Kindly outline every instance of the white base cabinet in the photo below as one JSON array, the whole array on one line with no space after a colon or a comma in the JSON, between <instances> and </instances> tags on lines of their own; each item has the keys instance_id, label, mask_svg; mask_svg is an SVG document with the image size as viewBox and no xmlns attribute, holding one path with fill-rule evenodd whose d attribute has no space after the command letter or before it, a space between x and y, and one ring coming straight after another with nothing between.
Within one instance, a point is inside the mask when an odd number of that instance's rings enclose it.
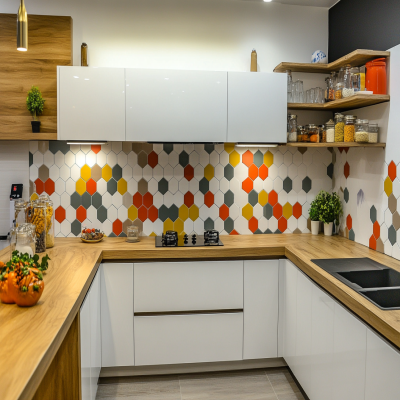
<instances>
[{"instance_id":1,"label":"white base cabinet","mask_svg":"<svg viewBox=\"0 0 400 400\"><path fill-rule=\"evenodd\" d=\"M278 337L278 297L279 287L278 282L279 264L278 260L258 260L256 261L244 261L244 326L243 349L243 359L247 360L251 359L272 358L277 357Z\"/></svg>"},{"instance_id":2,"label":"white base cabinet","mask_svg":"<svg viewBox=\"0 0 400 400\"><path fill-rule=\"evenodd\" d=\"M101 366L101 342L100 319L100 274L98 271L80 308L80 338L81 360L81 386L82 400L95 400L96 396Z\"/></svg>"},{"instance_id":3,"label":"white base cabinet","mask_svg":"<svg viewBox=\"0 0 400 400\"><path fill-rule=\"evenodd\" d=\"M101 301L102 367L129 366L134 366L134 346L133 323L133 263L106 263L101 265Z\"/></svg>"}]
</instances>

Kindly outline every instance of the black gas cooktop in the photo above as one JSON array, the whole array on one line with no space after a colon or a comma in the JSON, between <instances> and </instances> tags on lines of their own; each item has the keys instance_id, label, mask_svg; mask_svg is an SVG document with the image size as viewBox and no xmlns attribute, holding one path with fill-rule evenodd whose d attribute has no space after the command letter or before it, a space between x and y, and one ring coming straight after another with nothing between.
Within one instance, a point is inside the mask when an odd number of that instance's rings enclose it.
<instances>
[{"instance_id":1,"label":"black gas cooktop","mask_svg":"<svg viewBox=\"0 0 400 400\"><path fill-rule=\"evenodd\" d=\"M190 235L178 235L178 233L174 231L167 231L164 235L155 237L155 247L191 247L214 246L223 246L222 242L219 238L219 233L215 230L208 230L204 232L204 235L198 235L194 234Z\"/></svg>"}]
</instances>

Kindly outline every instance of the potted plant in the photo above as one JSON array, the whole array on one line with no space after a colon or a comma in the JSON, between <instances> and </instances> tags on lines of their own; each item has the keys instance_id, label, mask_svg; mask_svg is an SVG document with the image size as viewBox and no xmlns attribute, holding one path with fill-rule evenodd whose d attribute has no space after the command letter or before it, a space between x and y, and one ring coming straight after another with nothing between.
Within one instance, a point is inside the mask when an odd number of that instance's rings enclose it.
<instances>
[{"instance_id":1,"label":"potted plant","mask_svg":"<svg viewBox=\"0 0 400 400\"><path fill-rule=\"evenodd\" d=\"M320 215L321 203L322 197L320 192L316 197L311 203L309 211L309 215L311 222L311 233L314 235L318 235L320 228Z\"/></svg>"},{"instance_id":2,"label":"potted plant","mask_svg":"<svg viewBox=\"0 0 400 400\"><path fill-rule=\"evenodd\" d=\"M320 191L322 203L321 203L320 219L324 224L324 234L328 236L332 236L333 225L333 221L339 226L339 217L343 214L342 205L339 196L335 192L331 194L327 193L328 192Z\"/></svg>"},{"instance_id":3,"label":"potted plant","mask_svg":"<svg viewBox=\"0 0 400 400\"><path fill-rule=\"evenodd\" d=\"M32 129L32 133L40 133L40 121L36 120L38 115L42 114L45 101L42 97L42 95L38 87L32 87L28 94L26 101L27 109L31 113L33 117L33 121L31 121Z\"/></svg>"}]
</instances>

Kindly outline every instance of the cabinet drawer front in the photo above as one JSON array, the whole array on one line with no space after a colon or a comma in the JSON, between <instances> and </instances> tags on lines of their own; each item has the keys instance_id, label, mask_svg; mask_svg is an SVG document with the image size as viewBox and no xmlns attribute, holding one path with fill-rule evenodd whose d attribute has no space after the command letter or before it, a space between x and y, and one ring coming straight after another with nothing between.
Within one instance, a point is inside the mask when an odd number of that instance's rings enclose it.
<instances>
[{"instance_id":1,"label":"cabinet drawer front","mask_svg":"<svg viewBox=\"0 0 400 400\"><path fill-rule=\"evenodd\" d=\"M134 264L134 312L159 312L182 311L211 310L243 309L243 261L230 261L228 262L193 262L171 263L152 263Z\"/></svg>"},{"instance_id":2,"label":"cabinet drawer front","mask_svg":"<svg viewBox=\"0 0 400 400\"><path fill-rule=\"evenodd\" d=\"M186 315L139 317L134 317L135 349L135 365L152 365L209 362L242 360L243 313L227 313L225 314L202 314Z\"/></svg>"}]
</instances>

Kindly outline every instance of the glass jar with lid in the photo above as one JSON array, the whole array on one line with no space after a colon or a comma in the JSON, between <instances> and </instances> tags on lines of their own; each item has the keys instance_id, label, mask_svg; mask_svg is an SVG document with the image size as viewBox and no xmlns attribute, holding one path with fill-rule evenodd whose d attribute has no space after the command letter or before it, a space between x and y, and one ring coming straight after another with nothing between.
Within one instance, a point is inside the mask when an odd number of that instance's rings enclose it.
<instances>
[{"instance_id":1,"label":"glass jar with lid","mask_svg":"<svg viewBox=\"0 0 400 400\"><path fill-rule=\"evenodd\" d=\"M36 247L36 252L38 253L45 252L46 248L46 217L47 203L42 201L38 199L31 203L31 209L29 217L28 222L35 225Z\"/></svg>"},{"instance_id":2,"label":"glass jar with lid","mask_svg":"<svg viewBox=\"0 0 400 400\"><path fill-rule=\"evenodd\" d=\"M12 228L10 232L11 240L11 252L16 250L23 254L27 254L32 257L35 253L35 225L27 223L22 223L17 226Z\"/></svg>"},{"instance_id":3,"label":"glass jar with lid","mask_svg":"<svg viewBox=\"0 0 400 400\"><path fill-rule=\"evenodd\" d=\"M346 115L345 117L344 136L344 141L347 142L354 142L355 128L355 122L357 117L353 115Z\"/></svg>"},{"instance_id":4,"label":"glass jar with lid","mask_svg":"<svg viewBox=\"0 0 400 400\"><path fill-rule=\"evenodd\" d=\"M319 130L318 126L314 124L310 124L309 126L308 124L307 139L308 142L317 143L319 142Z\"/></svg>"},{"instance_id":5,"label":"glass jar with lid","mask_svg":"<svg viewBox=\"0 0 400 400\"><path fill-rule=\"evenodd\" d=\"M371 143L378 143L378 137L379 129L378 124L372 123L374 124L369 124L368 130L369 134L369 138L368 142Z\"/></svg>"},{"instance_id":6,"label":"glass jar with lid","mask_svg":"<svg viewBox=\"0 0 400 400\"><path fill-rule=\"evenodd\" d=\"M345 124L344 119L344 115L340 113L336 113L335 116L335 142L343 142L344 140L344 130Z\"/></svg>"},{"instance_id":7,"label":"glass jar with lid","mask_svg":"<svg viewBox=\"0 0 400 400\"><path fill-rule=\"evenodd\" d=\"M55 219L53 203L49 196L46 194L41 194L43 195L39 196L39 200L45 203L46 203L46 248L52 248L54 245L55 232L54 229L54 219Z\"/></svg>"},{"instance_id":8,"label":"glass jar with lid","mask_svg":"<svg viewBox=\"0 0 400 400\"><path fill-rule=\"evenodd\" d=\"M297 142L302 142L303 140L303 136L305 133L305 127L301 125L299 125L297 129Z\"/></svg>"},{"instance_id":9,"label":"glass jar with lid","mask_svg":"<svg viewBox=\"0 0 400 400\"><path fill-rule=\"evenodd\" d=\"M335 142L335 122L331 119L325 124L326 134L326 141L327 143L331 143Z\"/></svg>"},{"instance_id":10,"label":"glass jar with lid","mask_svg":"<svg viewBox=\"0 0 400 400\"><path fill-rule=\"evenodd\" d=\"M139 227L134 225L132 225L127 227L127 237L126 241L131 243L138 242L139 240L139 236L140 232L139 231Z\"/></svg>"},{"instance_id":11,"label":"glass jar with lid","mask_svg":"<svg viewBox=\"0 0 400 400\"><path fill-rule=\"evenodd\" d=\"M355 142L360 143L367 143L369 139L368 126L369 126L368 121L369 120L357 119L355 125Z\"/></svg>"},{"instance_id":12,"label":"glass jar with lid","mask_svg":"<svg viewBox=\"0 0 400 400\"><path fill-rule=\"evenodd\" d=\"M297 115L293 114L291 114L289 120L288 129L288 133L287 138L288 142L296 142L297 140Z\"/></svg>"},{"instance_id":13,"label":"glass jar with lid","mask_svg":"<svg viewBox=\"0 0 400 400\"><path fill-rule=\"evenodd\" d=\"M21 224L26 223L26 213L28 205L28 204L25 200L21 199L15 201L14 206L14 214L15 226L19 226Z\"/></svg>"},{"instance_id":14,"label":"glass jar with lid","mask_svg":"<svg viewBox=\"0 0 400 400\"><path fill-rule=\"evenodd\" d=\"M344 98L343 97L343 88L344 86L342 82L340 82L336 84L335 89L335 98L336 100Z\"/></svg>"},{"instance_id":15,"label":"glass jar with lid","mask_svg":"<svg viewBox=\"0 0 400 400\"><path fill-rule=\"evenodd\" d=\"M324 143L326 143L326 130L325 125L320 125L318 126L319 130L319 142Z\"/></svg>"}]
</instances>

